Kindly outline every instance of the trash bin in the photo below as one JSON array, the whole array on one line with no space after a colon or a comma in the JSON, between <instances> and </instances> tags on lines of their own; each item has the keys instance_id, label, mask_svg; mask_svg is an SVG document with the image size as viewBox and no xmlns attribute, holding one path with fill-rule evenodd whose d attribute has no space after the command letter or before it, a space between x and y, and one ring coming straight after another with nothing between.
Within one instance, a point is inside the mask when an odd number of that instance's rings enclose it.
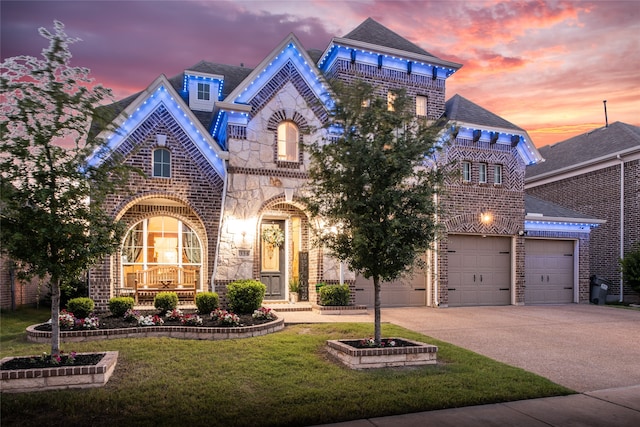
<instances>
[{"instance_id":1,"label":"trash bin","mask_svg":"<svg viewBox=\"0 0 640 427\"><path fill-rule=\"evenodd\" d=\"M601 305L605 304L609 286L606 280L595 275L592 275L590 281L590 302L594 304Z\"/></svg>"}]
</instances>

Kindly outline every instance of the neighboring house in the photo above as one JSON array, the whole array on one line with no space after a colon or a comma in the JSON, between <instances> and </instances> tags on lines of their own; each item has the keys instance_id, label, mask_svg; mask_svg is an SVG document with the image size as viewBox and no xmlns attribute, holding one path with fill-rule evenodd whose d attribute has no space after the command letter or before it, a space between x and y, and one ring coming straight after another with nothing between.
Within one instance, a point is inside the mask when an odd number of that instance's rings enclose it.
<instances>
[{"instance_id":1,"label":"neighboring house","mask_svg":"<svg viewBox=\"0 0 640 427\"><path fill-rule=\"evenodd\" d=\"M539 149L546 161L526 168L525 193L562 205L582 213L606 220L605 224L593 231L591 238L591 249L589 263L590 273L610 281L608 300L622 301L631 297L637 298L637 294L627 287L622 287L618 261L640 241L640 127L618 122Z\"/></svg>"},{"instance_id":2,"label":"neighboring house","mask_svg":"<svg viewBox=\"0 0 640 427\"><path fill-rule=\"evenodd\" d=\"M255 69L201 62L170 79L160 75L146 90L104 109L113 114L116 131L105 135L108 147L124 155L125 161L144 170L146 177L132 176L127 193L112 195L107 204L113 216L126 222L128 229L121 252L90 271L90 295L102 309L113 296L131 293L137 281L144 281L145 273L162 266L197 272L197 291L214 290L224 298L228 282L255 277L267 285L266 300L287 300L289 279L300 279L302 300L315 300L315 284L346 282L352 287L352 302L372 304L372 283L354 275L321 248L312 245L309 216L299 198L306 181L309 157L301 145L323 138L333 100L325 79L336 79L348 83L361 78L377 86L379 96L392 100L394 91L403 88L415 100L415 114L436 121L444 116L450 121L441 134L445 149L434 166L443 167L451 162L460 173L450 177L441 200L443 232L432 251L423 255L426 264L411 277L383 286L383 305L437 306L578 302L588 301L588 273L582 260L588 253L589 230L600 221L565 210L560 216L549 203L530 213L524 197L525 167L543 160L526 131L457 95L446 102L445 83L462 65L436 57L369 18L346 36L332 39L324 51L305 50L295 35L288 35ZM530 269L551 273L540 287L524 285ZM284 244L277 248L265 243L262 235L272 229L284 236ZM554 277L549 267L568 251L573 261ZM525 249L550 255L527 263ZM97 153L92 162L104 161Z\"/></svg>"},{"instance_id":3,"label":"neighboring house","mask_svg":"<svg viewBox=\"0 0 640 427\"><path fill-rule=\"evenodd\" d=\"M49 290L45 283L37 278L29 280L21 280L18 276L19 268L7 257L0 254L0 309L13 309L25 305L33 305L37 303L45 297Z\"/></svg>"}]
</instances>

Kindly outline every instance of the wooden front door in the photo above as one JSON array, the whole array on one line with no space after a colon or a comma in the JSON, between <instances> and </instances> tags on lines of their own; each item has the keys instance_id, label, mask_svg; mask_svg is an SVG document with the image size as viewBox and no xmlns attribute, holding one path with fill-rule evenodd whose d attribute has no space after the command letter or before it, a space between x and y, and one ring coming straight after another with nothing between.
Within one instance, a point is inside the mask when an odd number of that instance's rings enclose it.
<instances>
[{"instance_id":1,"label":"wooden front door","mask_svg":"<svg viewBox=\"0 0 640 427\"><path fill-rule=\"evenodd\" d=\"M265 299L270 300L281 300L287 298L287 293L285 280L286 276L286 267L285 246L284 242L279 246L268 243L263 238L264 233L270 229L278 229L284 236L285 224L285 220L264 220L261 225L260 243L261 251L261 258L260 262L261 268L261 282L265 284L267 288L266 290Z\"/></svg>"}]
</instances>

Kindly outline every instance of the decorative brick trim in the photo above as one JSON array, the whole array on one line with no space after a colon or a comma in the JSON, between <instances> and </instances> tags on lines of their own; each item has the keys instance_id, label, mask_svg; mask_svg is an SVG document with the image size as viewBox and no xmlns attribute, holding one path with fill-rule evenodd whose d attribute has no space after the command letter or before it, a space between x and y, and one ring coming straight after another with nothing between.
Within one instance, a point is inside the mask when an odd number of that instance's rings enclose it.
<instances>
[{"instance_id":1,"label":"decorative brick trim","mask_svg":"<svg viewBox=\"0 0 640 427\"><path fill-rule=\"evenodd\" d=\"M308 179L308 173L295 170L268 169L262 168L251 168L243 167L229 166L228 171L231 174L244 174L248 175L269 176L274 176L288 178L304 179ZM288 163L293 163L294 166L298 164L294 162L285 162Z\"/></svg>"}]
</instances>

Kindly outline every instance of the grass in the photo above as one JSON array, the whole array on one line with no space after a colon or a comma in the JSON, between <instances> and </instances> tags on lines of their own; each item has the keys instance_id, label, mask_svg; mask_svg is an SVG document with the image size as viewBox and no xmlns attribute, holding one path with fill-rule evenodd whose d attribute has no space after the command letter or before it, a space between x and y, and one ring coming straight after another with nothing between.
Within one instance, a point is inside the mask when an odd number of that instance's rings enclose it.
<instances>
[{"instance_id":1,"label":"grass","mask_svg":"<svg viewBox=\"0 0 640 427\"><path fill-rule=\"evenodd\" d=\"M62 350L84 352L116 350L120 353L115 373L105 387L85 390L67 390L21 394L3 394L0 402L2 426L38 426L53 423L68 426L102 426L125 425L148 426L183 425L234 426L301 426L438 409L568 394L573 392L537 375L495 361L463 349L390 324L383 324L383 335L402 337L439 345L438 365L411 368L391 368L368 371L352 371L331 361L323 348L327 339L357 338L373 335L373 324L335 323L327 324L287 326L283 331L262 337L222 341L194 341L159 338L126 339L65 344ZM1 314L0 337L0 356L31 355L50 350L48 345L27 343L24 334L24 327L49 319L49 311L31 309Z\"/></svg>"}]
</instances>

